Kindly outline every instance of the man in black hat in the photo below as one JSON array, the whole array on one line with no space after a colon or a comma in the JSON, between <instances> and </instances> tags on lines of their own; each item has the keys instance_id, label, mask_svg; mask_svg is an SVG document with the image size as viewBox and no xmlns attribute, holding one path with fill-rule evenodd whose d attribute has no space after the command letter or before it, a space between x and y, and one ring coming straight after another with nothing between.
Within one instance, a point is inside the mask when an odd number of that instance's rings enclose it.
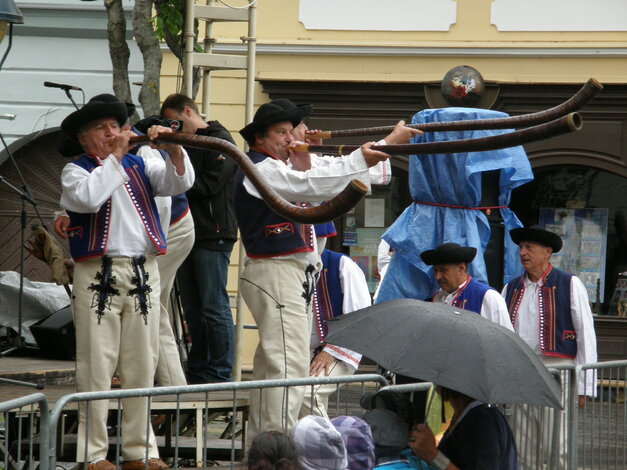
<instances>
[{"instance_id":1,"label":"man in black hat","mask_svg":"<svg viewBox=\"0 0 627 470\"><path fill-rule=\"evenodd\" d=\"M473 247L464 247L456 243L444 243L434 249L423 251L420 256L424 264L433 266L433 276L440 288L435 293L430 300L474 312L512 331L513 329L504 300L496 290L485 284L474 279L468 272L468 265L476 257L477 249ZM427 392L414 392L413 402L418 422L423 422L427 398ZM413 378L397 375L396 383L400 384L416 382ZM432 414L436 409L433 405L431 408Z\"/></svg>"},{"instance_id":2,"label":"man in black hat","mask_svg":"<svg viewBox=\"0 0 627 470\"><path fill-rule=\"evenodd\" d=\"M311 331L310 299L314 286L314 279L321 266L312 225L294 223L277 215L268 207L247 177L240 170L235 179L235 207L238 224L248 259L241 276L240 290L257 323L260 341L254 360L254 379L300 378L309 376L309 346ZM329 159L328 164L311 168L309 152L301 152L290 155L290 145L293 141L293 128L302 122L303 114L299 108L287 109L270 101L257 110L253 121L240 131L252 149L247 154L271 186L286 200L296 202L320 202L333 198L354 178L370 187L368 168L390 157L384 153L371 150L372 143L365 144L346 158ZM254 435L261 430L282 428L284 421L290 428L296 422L303 398L304 390L269 389L264 392L262 409L258 393L251 396L250 430ZM408 142L410 137L419 132L399 124L385 140L388 144Z\"/></svg>"},{"instance_id":3,"label":"man in black hat","mask_svg":"<svg viewBox=\"0 0 627 470\"><path fill-rule=\"evenodd\" d=\"M293 140L304 142L311 145L318 145L322 144L322 139L313 137L310 134L318 131L311 131L305 121L306 118L310 117L313 111L313 105L309 104L296 105L288 99L279 99L273 100L272 103L282 107L287 110L297 109L301 111L301 122L293 128L292 134ZM390 161L386 159L369 168L370 183L374 185L385 185L389 184L391 180L392 170ZM325 248L327 239L337 235L333 220L328 222L316 224L315 229L318 246L318 252L322 253ZM309 164L313 167L326 164L327 159L321 158L316 154L310 154ZM290 150L290 158L292 161L298 159L297 153ZM382 140L379 144L386 144Z\"/></svg>"},{"instance_id":4,"label":"man in black hat","mask_svg":"<svg viewBox=\"0 0 627 470\"><path fill-rule=\"evenodd\" d=\"M563 245L562 239L556 234L537 226L526 228L518 228L510 231L511 238L519 247L520 257L525 273L521 276L510 281L504 288L503 293L515 331L547 365L568 362L580 365L597 361L596 339L593 320L586 289L578 277L555 268L550 261L552 254L560 251ZM585 395L594 396L595 381L582 373L579 383L579 402L582 407ZM521 461L523 468L535 468L537 460L534 451L529 453L525 452ZM531 436L531 450L535 449L542 430L538 429L538 436ZM525 421L532 420L539 426L540 418L532 417L525 411ZM519 449L527 449L524 441L519 440ZM524 432L532 426L525 424L519 428ZM525 437L517 432L517 438Z\"/></svg>"},{"instance_id":5,"label":"man in black hat","mask_svg":"<svg viewBox=\"0 0 627 470\"><path fill-rule=\"evenodd\" d=\"M169 197L156 197L155 201L163 231L166 237L167 253L157 258L161 289L160 298L161 310L160 321L159 356L155 378L156 382L163 386L188 385L181 363L178 347L170 319L170 295L177 270L191 248L194 236L194 225L185 193ZM77 157L83 154L83 149L75 138L67 138L58 149L63 156L68 158ZM66 229L71 225L66 211L55 213L54 230L60 238L67 239ZM156 158L166 158L165 152L156 152L149 146L141 144L130 152L145 159ZM160 124L164 121L153 116L141 120L132 127L133 132L143 135L151 125ZM94 96L91 100L106 103L116 103L120 101L112 94L105 93ZM135 112L135 104L125 103L129 117ZM119 376L113 377L113 383L119 385Z\"/></svg>"},{"instance_id":6,"label":"man in black hat","mask_svg":"<svg viewBox=\"0 0 627 470\"><path fill-rule=\"evenodd\" d=\"M233 197L233 183L237 165L231 156L214 150L186 148L197 177L194 185L187 194L195 228L195 239L193 247L178 271L177 276L179 283L181 299L192 342L187 364L187 378L190 383L224 382L232 380L234 341L234 329L227 288L227 278L231 252L237 237L237 226L235 217ZM172 94L162 103L161 112L164 118L181 120L183 132L222 139L234 143L230 133L217 121L204 121L194 100L182 94Z\"/></svg>"},{"instance_id":7,"label":"man in black hat","mask_svg":"<svg viewBox=\"0 0 627 470\"><path fill-rule=\"evenodd\" d=\"M432 250L428 250L421 253L421 258L425 264L433 266L434 278L440 287L430 300L434 302L440 302L450 306L461 308L478 313L482 316L513 331L513 329L504 300L498 292L489 286L474 279L467 271L467 266L475 258L477 249L473 247L463 247L456 243L445 243Z\"/></svg>"},{"instance_id":8,"label":"man in black hat","mask_svg":"<svg viewBox=\"0 0 627 470\"><path fill-rule=\"evenodd\" d=\"M152 386L159 349L160 283L156 255L166 253L165 238L153 196L172 196L186 191L193 183L194 172L183 149L176 145L163 145L169 156L165 162L161 157L145 160L129 153L129 140L134 134L123 126L127 119L127 107L123 102L92 99L82 108L68 115L61 124L63 131L80 144L86 154L64 167L61 178L62 187L61 206L66 209L70 218L70 226L67 231L72 256L75 262L72 307L76 331L77 353L76 378L78 391L108 390L117 367L123 388L143 388ZM122 470L160 469L168 468L159 458L153 432L146 430L147 414L144 398L125 399L122 423ZM106 459L108 440L106 423L108 408L106 401L97 401L89 404L90 421L86 421L87 411L85 407L80 408L77 450L78 461L89 461L89 470L114 470L115 466ZM159 132L170 132L168 128L153 125L146 134L154 139ZM143 460L146 456L146 442L148 442L148 463Z\"/></svg>"}]
</instances>

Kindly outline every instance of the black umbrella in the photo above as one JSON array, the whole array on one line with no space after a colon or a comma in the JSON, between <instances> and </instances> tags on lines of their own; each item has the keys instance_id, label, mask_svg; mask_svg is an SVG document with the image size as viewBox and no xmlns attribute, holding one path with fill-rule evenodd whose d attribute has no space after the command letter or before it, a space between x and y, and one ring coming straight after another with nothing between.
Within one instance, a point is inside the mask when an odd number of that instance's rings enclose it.
<instances>
[{"instance_id":1,"label":"black umbrella","mask_svg":"<svg viewBox=\"0 0 627 470\"><path fill-rule=\"evenodd\" d=\"M329 333L326 339L328 343L348 348L369 357L383 367L393 372L446 387L487 403L497 404L514 403L527 403L561 408L559 385L528 345L513 332L474 313L442 304L408 299L400 299L383 303L341 316L328 323Z\"/></svg>"}]
</instances>

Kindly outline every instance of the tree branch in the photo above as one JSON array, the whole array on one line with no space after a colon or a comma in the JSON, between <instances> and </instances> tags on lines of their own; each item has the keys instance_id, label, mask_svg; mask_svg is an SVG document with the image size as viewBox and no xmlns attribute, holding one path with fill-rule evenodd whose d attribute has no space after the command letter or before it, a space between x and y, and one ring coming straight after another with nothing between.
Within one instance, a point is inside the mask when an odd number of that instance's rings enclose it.
<instances>
[{"instance_id":1,"label":"tree branch","mask_svg":"<svg viewBox=\"0 0 627 470\"><path fill-rule=\"evenodd\" d=\"M132 99L128 74L128 66L130 55L130 51L126 39L126 22L122 4L122 0L105 0L104 3L107 11L108 23L107 27L108 37L109 52L112 64L113 75L112 76L113 83L112 84L113 92L121 101L131 103Z\"/></svg>"},{"instance_id":2,"label":"tree branch","mask_svg":"<svg viewBox=\"0 0 627 470\"><path fill-rule=\"evenodd\" d=\"M144 67L144 76L142 86L139 97L139 100L144 110L144 114L147 116L159 113L160 107L160 77L162 58L158 40L155 36L150 20L153 6L152 0L136 0L133 15L133 27L135 38L143 57Z\"/></svg>"}]
</instances>

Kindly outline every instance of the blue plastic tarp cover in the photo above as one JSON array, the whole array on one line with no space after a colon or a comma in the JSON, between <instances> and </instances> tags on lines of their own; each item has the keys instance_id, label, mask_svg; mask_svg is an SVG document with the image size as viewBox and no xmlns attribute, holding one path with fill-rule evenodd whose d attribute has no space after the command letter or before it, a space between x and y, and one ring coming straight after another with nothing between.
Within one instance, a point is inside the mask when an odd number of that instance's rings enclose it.
<instances>
[{"instance_id":1,"label":"blue plastic tarp cover","mask_svg":"<svg viewBox=\"0 0 627 470\"><path fill-rule=\"evenodd\" d=\"M513 189L532 180L533 176L529 161L523 148L519 146L512 148L480 152L444 154L410 155L409 176L410 192L414 203L409 206L382 236L395 251L380 288L377 303L398 298L414 298L423 300L430 297L436 290L431 268L422 262L419 254L443 243L454 242L464 246L476 247L479 252L469 267L469 273L478 280L487 283L487 274L483 255L490 237L490 227L484 211L472 209L481 205L481 172L500 170L498 206L507 206ZM497 111L468 108L425 109L413 115L412 124L449 121L502 118L509 115ZM505 226L504 267L504 283L522 273L518 255L518 249L509 236L509 230L522 226L515 214L508 208L499 209ZM413 143L446 141L485 137L511 131L507 130L480 130L476 131L428 132L414 138Z\"/></svg>"}]
</instances>

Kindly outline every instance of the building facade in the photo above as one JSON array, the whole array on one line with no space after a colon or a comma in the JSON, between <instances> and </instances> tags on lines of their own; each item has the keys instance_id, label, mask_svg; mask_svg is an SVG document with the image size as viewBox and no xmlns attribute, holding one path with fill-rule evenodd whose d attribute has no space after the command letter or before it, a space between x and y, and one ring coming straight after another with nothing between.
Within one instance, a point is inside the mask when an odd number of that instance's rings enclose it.
<instances>
[{"instance_id":1,"label":"building facade","mask_svg":"<svg viewBox=\"0 0 627 470\"><path fill-rule=\"evenodd\" d=\"M580 132L525 145L536 180L514 191L510 206L525 225L543 223L566 232L565 224L570 223L572 252L566 264L585 279L597 318L601 358L627 358L626 321L612 300L620 273L627 270L625 263L627 200L627 146L624 138L627 122L627 4L608 0L591 3L580 0L518 2L511 0L481 0L474 2L427 0L419 2L403 0L374 1L352 0L269 0L258 2L255 107L271 99L286 97L297 103L314 103L314 112L308 126L320 129L346 129L393 124L425 108L442 106L442 100L434 100L446 71L463 64L479 70L494 98L490 108L516 115L543 110L567 100L592 76L605 86L603 91L580 111L585 125ZM367 227L365 202L358 207L355 214L335 222L341 234L331 245L336 249L353 253L354 247L343 246L342 233L355 225L363 240L361 254L372 255L374 242L409 203L406 168L396 163L392 186L376 189L371 198L385 201L384 227ZM237 131L243 126L245 74L238 71L211 74L210 117L222 121L238 139ZM245 25L213 24L214 52L244 53L246 47L239 38L246 35ZM176 87L176 62L166 56L162 85L164 96ZM582 232L580 224L593 218L596 229ZM490 283L499 286L498 268ZM351 142L358 143L369 138L352 138ZM370 260L370 275L376 276Z\"/></svg>"}]
</instances>

